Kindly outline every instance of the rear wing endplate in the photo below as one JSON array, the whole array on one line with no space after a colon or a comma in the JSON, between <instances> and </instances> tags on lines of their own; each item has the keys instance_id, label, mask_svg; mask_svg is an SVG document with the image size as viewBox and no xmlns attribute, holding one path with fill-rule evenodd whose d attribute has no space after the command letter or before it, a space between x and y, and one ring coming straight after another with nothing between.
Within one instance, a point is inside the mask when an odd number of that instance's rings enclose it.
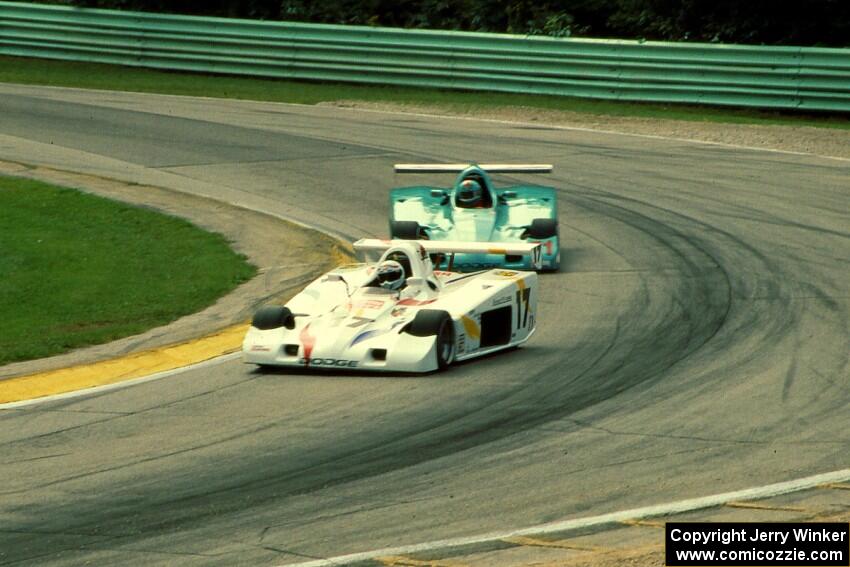
<instances>
[{"instance_id":1,"label":"rear wing endplate","mask_svg":"<svg viewBox=\"0 0 850 567\"><path fill-rule=\"evenodd\" d=\"M443 254L452 257L459 253L508 255L531 256L533 269L540 269L542 265L542 245L538 243L512 242L466 242L462 241L400 240L361 239L352 244L355 252L362 254L366 261L374 262L378 260L382 254L392 247L412 242L421 245L428 254Z\"/></svg>"},{"instance_id":2,"label":"rear wing endplate","mask_svg":"<svg viewBox=\"0 0 850 567\"><path fill-rule=\"evenodd\" d=\"M551 173L553 170L553 165L549 164L468 164L460 163L438 164L414 164L394 164L394 171L397 173L458 173L472 166L476 166L489 173Z\"/></svg>"}]
</instances>

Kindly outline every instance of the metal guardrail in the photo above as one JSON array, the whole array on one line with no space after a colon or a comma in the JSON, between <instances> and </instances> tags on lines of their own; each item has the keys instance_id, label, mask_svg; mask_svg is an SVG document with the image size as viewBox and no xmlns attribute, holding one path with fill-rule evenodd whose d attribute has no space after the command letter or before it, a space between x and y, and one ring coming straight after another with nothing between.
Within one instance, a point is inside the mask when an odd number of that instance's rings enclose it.
<instances>
[{"instance_id":1,"label":"metal guardrail","mask_svg":"<svg viewBox=\"0 0 850 567\"><path fill-rule=\"evenodd\" d=\"M293 23L167 15L0 1L0 54L106 63L166 69L269 77L555 95L607 99L850 112L850 49L752 46L581 39Z\"/></svg>"}]
</instances>

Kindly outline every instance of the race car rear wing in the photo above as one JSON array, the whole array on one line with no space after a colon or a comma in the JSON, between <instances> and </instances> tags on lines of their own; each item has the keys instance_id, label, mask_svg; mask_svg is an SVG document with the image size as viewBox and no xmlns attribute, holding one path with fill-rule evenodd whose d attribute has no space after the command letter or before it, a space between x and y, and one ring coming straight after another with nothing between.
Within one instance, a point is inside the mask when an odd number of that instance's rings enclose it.
<instances>
[{"instance_id":1,"label":"race car rear wing","mask_svg":"<svg viewBox=\"0 0 850 567\"><path fill-rule=\"evenodd\" d=\"M413 242L421 245L429 255L436 254L442 254L450 257L449 265L453 264L453 256L459 253L508 255L519 256L530 256L532 260L532 266L536 269L540 269L542 258L542 245L538 243L512 242L497 243L485 242L442 241L418 240ZM367 262L376 262L384 252L393 247L411 241L404 240L361 239L352 244L355 252L360 253Z\"/></svg>"},{"instance_id":2,"label":"race car rear wing","mask_svg":"<svg viewBox=\"0 0 850 567\"><path fill-rule=\"evenodd\" d=\"M551 173L553 170L553 165L549 164L476 164L451 163L447 164L394 164L394 171L397 173L458 173L474 165L489 173Z\"/></svg>"}]
</instances>

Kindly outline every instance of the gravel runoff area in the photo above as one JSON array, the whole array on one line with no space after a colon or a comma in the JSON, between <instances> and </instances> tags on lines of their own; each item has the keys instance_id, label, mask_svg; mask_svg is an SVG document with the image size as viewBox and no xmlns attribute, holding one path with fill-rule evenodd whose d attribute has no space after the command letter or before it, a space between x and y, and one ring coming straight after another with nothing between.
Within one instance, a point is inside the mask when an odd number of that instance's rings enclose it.
<instances>
[{"instance_id":1,"label":"gravel runoff area","mask_svg":"<svg viewBox=\"0 0 850 567\"><path fill-rule=\"evenodd\" d=\"M457 116L538 124L542 127L555 126L601 130L622 133L666 137L757 148L772 149L846 159L850 159L850 129L804 126L742 124L648 118L611 116L523 107L506 107L478 108L466 111L453 110L451 107L394 103L380 103L351 100L328 102L319 105L369 110Z\"/></svg>"},{"instance_id":2,"label":"gravel runoff area","mask_svg":"<svg viewBox=\"0 0 850 567\"><path fill-rule=\"evenodd\" d=\"M201 312L183 317L167 325L110 343L78 349L64 354L38 360L18 362L0 367L0 379L31 374L103 360L194 339L249 320L257 306L266 303L276 303L292 295L307 283L349 256L349 252L337 241L325 235L270 216L205 198L155 187L133 184L87 175L0 161L0 173L33 179L81 190L117 200L147 207L186 219L200 227L224 235L236 251L245 254L258 269L258 275ZM327 241L324 246L316 246L317 239Z\"/></svg>"}]
</instances>

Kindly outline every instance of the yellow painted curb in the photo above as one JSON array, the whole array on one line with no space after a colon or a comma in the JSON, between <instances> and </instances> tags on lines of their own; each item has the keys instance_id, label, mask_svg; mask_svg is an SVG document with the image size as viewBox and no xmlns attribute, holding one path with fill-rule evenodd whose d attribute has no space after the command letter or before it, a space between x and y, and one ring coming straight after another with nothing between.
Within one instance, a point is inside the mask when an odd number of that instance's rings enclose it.
<instances>
[{"instance_id":1,"label":"yellow painted curb","mask_svg":"<svg viewBox=\"0 0 850 567\"><path fill-rule=\"evenodd\" d=\"M249 325L245 323L227 328L206 337L133 354L120 358L8 379L0 381L0 404L27 400L116 383L198 363L239 349Z\"/></svg>"}]
</instances>

